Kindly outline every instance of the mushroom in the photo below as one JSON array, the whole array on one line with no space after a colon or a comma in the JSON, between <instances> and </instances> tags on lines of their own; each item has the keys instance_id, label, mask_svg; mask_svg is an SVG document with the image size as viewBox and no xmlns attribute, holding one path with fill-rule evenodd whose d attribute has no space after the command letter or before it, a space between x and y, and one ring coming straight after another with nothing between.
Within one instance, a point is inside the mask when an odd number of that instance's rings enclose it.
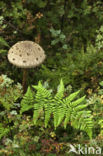
<instances>
[{"instance_id":1,"label":"mushroom","mask_svg":"<svg viewBox=\"0 0 103 156\"><path fill-rule=\"evenodd\" d=\"M37 43L30 41L20 41L18 42L10 48L9 52L8 53L8 58L9 62L18 67L23 68L23 81L22 79L23 90L24 94L26 91L26 86L27 70L29 68L33 68L40 65L44 60L46 56L45 57L45 53L44 51Z\"/></svg>"}]
</instances>

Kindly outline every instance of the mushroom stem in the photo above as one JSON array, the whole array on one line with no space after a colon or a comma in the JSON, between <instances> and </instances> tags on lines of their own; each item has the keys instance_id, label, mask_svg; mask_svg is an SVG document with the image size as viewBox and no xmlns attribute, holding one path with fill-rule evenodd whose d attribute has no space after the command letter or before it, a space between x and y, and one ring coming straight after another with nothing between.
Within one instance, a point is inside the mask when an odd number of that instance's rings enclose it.
<instances>
[{"instance_id":1,"label":"mushroom stem","mask_svg":"<svg viewBox=\"0 0 103 156\"><path fill-rule=\"evenodd\" d=\"M22 79L23 92L25 95L27 88L26 82L27 78L27 69L23 69L23 81Z\"/></svg>"}]
</instances>

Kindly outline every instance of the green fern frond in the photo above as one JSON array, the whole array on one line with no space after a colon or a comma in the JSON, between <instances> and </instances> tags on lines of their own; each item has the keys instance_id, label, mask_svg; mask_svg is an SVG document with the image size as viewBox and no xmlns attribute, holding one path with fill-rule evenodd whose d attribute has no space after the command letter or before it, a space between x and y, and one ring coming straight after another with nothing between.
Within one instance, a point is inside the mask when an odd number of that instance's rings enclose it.
<instances>
[{"instance_id":1,"label":"green fern frond","mask_svg":"<svg viewBox=\"0 0 103 156\"><path fill-rule=\"evenodd\" d=\"M39 117L40 113L40 111L44 109L45 111L45 127L47 127L50 117L52 110L51 106L52 98L50 91L49 92L46 88L45 89L42 85L40 81L37 86L33 86L33 89L34 87L37 91L35 98L34 110L33 121L34 119L34 123L35 125Z\"/></svg>"},{"instance_id":2,"label":"green fern frond","mask_svg":"<svg viewBox=\"0 0 103 156\"><path fill-rule=\"evenodd\" d=\"M54 123L55 130L56 129L58 124L59 116L60 105L58 104L61 104L57 102L56 105L54 101L54 105L52 109L53 113Z\"/></svg>"},{"instance_id":3,"label":"green fern frond","mask_svg":"<svg viewBox=\"0 0 103 156\"><path fill-rule=\"evenodd\" d=\"M75 107L85 100L85 96L82 97L73 102L72 103L72 107Z\"/></svg>"},{"instance_id":4,"label":"green fern frond","mask_svg":"<svg viewBox=\"0 0 103 156\"><path fill-rule=\"evenodd\" d=\"M71 124L74 128L82 130L86 132L89 136L90 137L92 137L92 133L93 121L92 120L90 111L79 111L81 112L77 111L76 112L78 113L75 113L75 117L73 118L71 118Z\"/></svg>"},{"instance_id":5,"label":"green fern frond","mask_svg":"<svg viewBox=\"0 0 103 156\"><path fill-rule=\"evenodd\" d=\"M52 111L53 113L54 121L54 125L55 129L59 126L63 119L64 119L66 111L66 107L63 102L62 100L58 99L56 100L54 97L53 104L54 104L53 107Z\"/></svg>"},{"instance_id":6,"label":"green fern frond","mask_svg":"<svg viewBox=\"0 0 103 156\"><path fill-rule=\"evenodd\" d=\"M57 100L61 99L60 100L64 97L64 87L63 80L61 78L60 84L58 88L57 94L56 94L54 98Z\"/></svg>"},{"instance_id":7,"label":"green fern frond","mask_svg":"<svg viewBox=\"0 0 103 156\"><path fill-rule=\"evenodd\" d=\"M66 129L68 123L70 122L71 116L73 109L71 107L68 109L66 109L66 112L64 122L64 128Z\"/></svg>"},{"instance_id":8,"label":"green fern frond","mask_svg":"<svg viewBox=\"0 0 103 156\"><path fill-rule=\"evenodd\" d=\"M50 119L52 112L52 106L51 108L52 104L52 100L53 99L49 100L49 104L47 101L44 106L45 112L45 129L48 125L48 123Z\"/></svg>"},{"instance_id":9,"label":"green fern frond","mask_svg":"<svg viewBox=\"0 0 103 156\"><path fill-rule=\"evenodd\" d=\"M43 87L40 81L39 82L37 86L33 86L33 89L34 87L37 91L36 98L38 98L39 100L40 97L46 99L47 97L47 100L50 96L51 98L51 94L50 91L49 91L45 88Z\"/></svg>"},{"instance_id":10,"label":"green fern frond","mask_svg":"<svg viewBox=\"0 0 103 156\"><path fill-rule=\"evenodd\" d=\"M66 109L65 104L63 108L63 106L59 106L58 113L58 120L57 127L60 125L64 118L65 117Z\"/></svg>"},{"instance_id":11,"label":"green fern frond","mask_svg":"<svg viewBox=\"0 0 103 156\"><path fill-rule=\"evenodd\" d=\"M34 86L32 87L36 89L35 100L29 87L28 90L23 99L21 103L21 113L25 111L31 109L29 108L34 108L33 118L34 124L36 124L41 114L44 114L45 120L45 127L47 127L51 117L51 113L53 116L53 120L55 130L63 121L64 127L65 129L67 126L69 122L74 128L82 130L86 132L91 139L92 135L92 131L93 123L91 115L91 112L86 110L88 105L84 104L85 98L85 96L82 97L78 99L76 99L80 91L75 92L69 95L68 97L64 98L64 85L62 80L61 79L57 94L53 97L50 91L43 87L43 86L40 81L37 86Z\"/></svg>"},{"instance_id":12,"label":"green fern frond","mask_svg":"<svg viewBox=\"0 0 103 156\"><path fill-rule=\"evenodd\" d=\"M33 94L29 86L27 90L27 91L23 98L21 102L21 109L20 113L22 114L22 113L31 109L32 107L33 109L34 99Z\"/></svg>"},{"instance_id":13,"label":"green fern frond","mask_svg":"<svg viewBox=\"0 0 103 156\"><path fill-rule=\"evenodd\" d=\"M0 122L0 139L4 136L9 133L10 129L8 128L4 128L2 124Z\"/></svg>"},{"instance_id":14,"label":"green fern frond","mask_svg":"<svg viewBox=\"0 0 103 156\"><path fill-rule=\"evenodd\" d=\"M79 99L72 102L72 100L74 100L78 94L79 92L80 91L73 93L67 97L67 98L63 100L64 103L67 107L65 118L64 123L64 127L65 129L67 125L70 120L72 126L77 129L79 129L85 131L86 131L90 138L92 135L92 131L93 123L91 118L91 114L89 110L89 112L87 111L85 111L85 109L87 106L88 105L84 104L83 103L85 99L85 96L81 98L79 98Z\"/></svg>"},{"instance_id":15,"label":"green fern frond","mask_svg":"<svg viewBox=\"0 0 103 156\"><path fill-rule=\"evenodd\" d=\"M62 80L61 78L60 84L58 88L57 93L54 98L53 101L54 102L53 109L54 124L55 129L59 126L63 119L65 114L65 106L63 106L63 101L62 100L64 96L64 85Z\"/></svg>"},{"instance_id":16,"label":"green fern frond","mask_svg":"<svg viewBox=\"0 0 103 156\"><path fill-rule=\"evenodd\" d=\"M70 101L71 102L76 98L80 91L77 91L71 94L67 97L64 99L64 103L67 105L70 105Z\"/></svg>"}]
</instances>

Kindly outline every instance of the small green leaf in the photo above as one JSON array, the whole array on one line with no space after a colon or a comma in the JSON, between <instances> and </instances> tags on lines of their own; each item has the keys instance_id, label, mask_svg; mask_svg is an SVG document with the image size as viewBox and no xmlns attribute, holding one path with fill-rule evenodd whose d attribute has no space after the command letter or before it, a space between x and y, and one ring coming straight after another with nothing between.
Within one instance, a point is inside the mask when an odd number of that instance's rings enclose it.
<instances>
[{"instance_id":1,"label":"small green leaf","mask_svg":"<svg viewBox=\"0 0 103 156\"><path fill-rule=\"evenodd\" d=\"M64 34L61 34L60 37L60 39L64 40L66 37Z\"/></svg>"},{"instance_id":2,"label":"small green leaf","mask_svg":"<svg viewBox=\"0 0 103 156\"><path fill-rule=\"evenodd\" d=\"M103 32L103 26L101 26L100 31Z\"/></svg>"},{"instance_id":3,"label":"small green leaf","mask_svg":"<svg viewBox=\"0 0 103 156\"><path fill-rule=\"evenodd\" d=\"M65 46L64 44L62 48L66 50L68 49L68 47L65 43Z\"/></svg>"},{"instance_id":4,"label":"small green leaf","mask_svg":"<svg viewBox=\"0 0 103 156\"><path fill-rule=\"evenodd\" d=\"M6 42L4 38L0 37L0 46L4 46L9 47L8 43Z\"/></svg>"},{"instance_id":5,"label":"small green leaf","mask_svg":"<svg viewBox=\"0 0 103 156\"><path fill-rule=\"evenodd\" d=\"M98 84L101 84L99 85L103 87L103 81L102 81Z\"/></svg>"},{"instance_id":6,"label":"small green leaf","mask_svg":"<svg viewBox=\"0 0 103 156\"><path fill-rule=\"evenodd\" d=\"M51 45L54 45L58 43L59 41L59 39L54 39L56 40L51 41Z\"/></svg>"},{"instance_id":7,"label":"small green leaf","mask_svg":"<svg viewBox=\"0 0 103 156\"><path fill-rule=\"evenodd\" d=\"M7 51L8 50L0 49L0 53L6 53Z\"/></svg>"}]
</instances>

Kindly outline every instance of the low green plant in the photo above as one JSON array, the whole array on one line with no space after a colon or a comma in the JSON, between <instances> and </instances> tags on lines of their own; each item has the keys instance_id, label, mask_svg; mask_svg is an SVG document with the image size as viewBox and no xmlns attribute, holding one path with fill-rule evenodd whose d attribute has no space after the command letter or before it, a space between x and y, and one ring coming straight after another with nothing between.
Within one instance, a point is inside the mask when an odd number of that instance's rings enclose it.
<instances>
[{"instance_id":1,"label":"low green plant","mask_svg":"<svg viewBox=\"0 0 103 156\"><path fill-rule=\"evenodd\" d=\"M87 104L83 101L85 100L85 96L84 96L80 98L76 99L80 91L77 91L73 93L66 97L64 97L64 85L62 80L61 79L57 92L55 96L52 95L50 91L43 87L43 86L40 81L37 86L33 86L37 91L34 98L34 95L29 86L28 89L21 102L21 114L26 111L30 110L31 108L34 109L33 115L33 119L35 126L41 114L42 115L44 112L45 120L45 127L47 127L52 115L53 115L53 120L55 130L62 122L64 126L65 129L67 126L69 122L74 128L79 129L84 131L88 134L91 139L92 137L92 130L93 124L92 120L91 111L87 110L86 111Z\"/></svg>"},{"instance_id":2,"label":"low green plant","mask_svg":"<svg viewBox=\"0 0 103 156\"><path fill-rule=\"evenodd\" d=\"M100 81L98 86L95 92L94 93L92 89L88 89L89 92L87 93L89 94L88 97L87 101L89 109L93 112L92 115L93 113L94 127L93 129L94 133L94 137L99 136L103 136L103 81Z\"/></svg>"},{"instance_id":3,"label":"low green plant","mask_svg":"<svg viewBox=\"0 0 103 156\"><path fill-rule=\"evenodd\" d=\"M60 31L62 30L56 30L53 28L50 29L51 35L53 39L51 42L51 46L54 46L58 44L61 44L61 47L57 49L60 50L62 49L62 51L65 50L69 49L68 48L68 44L66 42L66 37L64 33L62 32Z\"/></svg>"},{"instance_id":4,"label":"low green plant","mask_svg":"<svg viewBox=\"0 0 103 156\"><path fill-rule=\"evenodd\" d=\"M15 82L11 79L6 76L8 75L1 75L0 78L0 123L1 121L0 126L0 139L7 136L11 133L13 126L11 126L12 124L12 122L17 122L12 120L14 120L14 116L18 115L17 114L18 109L20 104L18 103L17 102L18 99L22 97L22 87L19 83L15 85L15 84L12 83Z\"/></svg>"},{"instance_id":5,"label":"low green plant","mask_svg":"<svg viewBox=\"0 0 103 156\"><path fill-rule=\"evenodd\" d=\"M6 76L8 75L1 75L0 78L0 101L1 107L2 107L7 110L10 110L10 108L14 107L14 103L16 102L18 98L22 97L22 87L20 83L19 83L15 85L12 83L15 82L11 79Z\"/></svg>"},{"instance_id":6,"label":"low green plant","mask_svg":"<svg viewBox=\"0 0 103 156\"><path fill-rule=\"evenodd\" d=\"M8 50L4 49L4 47L8 47L9 49L9 46L5 39L2 37L0 37L0 53L8 52L6 51Z\"/></svg>"},{"instance_id":7,"label":"low green plant","mask_svg":"<svg viewBox=\"0 0 103 156\"><path fill-rule=\"evenodd\" d=\"M6 133L7 135L10 130L9 127L7 128L8 127L4 128L3 124L0 123L0 139L4 136L6 136Z\"/></svg>"},{"instance_id":8,"label":"low green plant","mask_svg":"<svg viewBox=\"0 0 103 156\"><path fill-rule=\"evenodd\" d=\"M101 128L100 135L103 136L103 120L102 118L99 122L100 128Z\"/></svg>"},{"instance_id":9,"label":"low green plant","mask_svg":"<svg viewBox=\"0 0 103 156\"><path fill-rule=\"evenodd\" d=\"M86 48L86 52L84 46L83 46L78 50L76 49L71 51L69 50L68 49L66 53L65 51L65 57L63 53L56 53L56 55L55 55L53 60L51 56L49 56L47 62L49 62L45 65L42 65L42 67L40 71L40 74L38 78L39 78L41 74L44 77L40 79L42 79L44 78L49 80L51 82L50 84L52 88L56 88L56 87L58 83L58 79L63 79L64 83L66 86L71 84L73 88L73 90L81 88L85 90L91 86L92 86L92 88L96 89L98 85L98 81L102 80L103 73L102 71L103 67L103 63L102 58L103 58L103 54L102 50L100 50L98 51L96 47L91 44L88 43L88 45ZM55 60L55 64L54 62Z\"/></svg>"},{"instance_id":10,"label":"low green plant","mask_svg":"<svg viewBox=\"0 0 103 156\"><path fill-rule=\"evenodd\" d=\"M95 32L97 32L96 41L96 46L98 50L102 49L103 47L103 25L101 25L100 29Z\"/></svg>"}]
</instances>

